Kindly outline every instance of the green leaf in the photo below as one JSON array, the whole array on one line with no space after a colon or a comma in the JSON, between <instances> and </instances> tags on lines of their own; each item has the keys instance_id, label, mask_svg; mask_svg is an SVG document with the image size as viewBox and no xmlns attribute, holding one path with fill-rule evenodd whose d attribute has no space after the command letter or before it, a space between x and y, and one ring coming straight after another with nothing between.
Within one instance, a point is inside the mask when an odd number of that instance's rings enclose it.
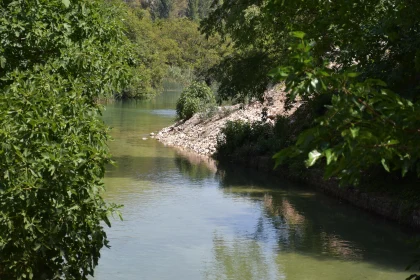
<instances>
[{"instance_id":1,"label":"green leaf","mask_svg":"<svg viewBox=\"0 0 420 280\"><path fill-rule=\"evenodd\" d=\"M409 161L405 160L401 168L401 173L402 177L406 177L405 176L407 173L409 169L409 165L410 167Z\"/></svg>"},{"instance_id":2,"label":"green leaf","mask_svg":"<svg viewBox=\"0 0 420 280\"><path fill-rule=\"evenodd\" d=\"M316 150L314 150L310 152L308 156L308 160L306 162L306 166L308 167L313 166L316 162L322 155L321 153Z\"/></svg>"},{"instance_id":3,"label":"green leaf","mask_svg":"<svg viewBox=\"0 0 420 280\"><path fill-rule=\"evenodd\" d=\"M332 150L333 149L328 149L324 151L325 156L327 161L327 165L328 165L333 161L335 161L335 155Z\"/></svg>"},{"instance_id":4,"label":"green leaf","mask_svg":"<svg viewBox=\"0 0 420 280\"><path fill-rule=\"evenodd\" d=\"M4 69L6 65L6 58L2 56L0 56L0 67Z\"/></svg>"},{"instance_id":5,"label":"green leaf","mask_svg":"<svg viewBox=\"0 0 420 280\"><path fill-rule=\"evenodd\" d=\"M381 161L381 162L384 168L387 172L390 172L390 169L385 159L383 157Z\"/></svg>"},{"instance_id":6,"label":"green leaf","mask_svg":"<svg viewBox=\"0 0 420 280\"><path fill-rule=\"evenodd\" d=\"M33 249L34 251L38 251L41 246L41 244L40 243L36 243Z\"/></svg>"},{"instance_id":7,"label":"green leaf","mask_svg":"<svg viewBox=\"0 0 420 280\"><path fill-rule=\"evenodd\" d=\"M67 9L70 5L70 0L62 0L62 2Z\"/></svg>"},{"instance_id":8,"label":"green leaf","mask_svg":"<svg viewBox=\"0 0 420 280\"><path fill-rule=\"evenodd\" d=\"M304 32L300 31L293 31L295 32L291 32L291 35L296 38L302 39L304 38L306 34Z\"/></svg>"},{"instance_id":9,"label":"green leaf","mask_svg":"<svg viewBox=\"0 0 420 280\"><path fill-rule=\"evenodd\" d=\"M277 153L273 156L273 159L275 159L275 168L282 164L292 153L292 147L291 147L284 149Z\"/></svg>"},{"instance_id":10,"label":"green leaf","mask_svg":"<svg viewBox=\"0 0 420 280\"><path fill-rule=\"evenodd\" d=\"M400 143L398 140L394 139L395 140L390 140L386 143L389 145L395 145Z\"/></svg>"},{"instance_id":11,"label":"green leaf","mask_svg":"<svg viewBox=\"0 0 420 280\"><path fill-rule=\"evenodd\" d=\"M359 76L360 74L361 73L351 72L350 73L346 73L347 76L351 78L354 78Z\"/></svg>"},{"instance_id":12,"label":"green leaf","mask_svg":"<svg viewBox=\"0 0 420 280\"><path fill-rule=\"evenodd\" d=\"M354 128L350 128L350 133L351 131L352 138L356 138L359 134L360 128L358 127Z\"/></svg>"}]
</instances>

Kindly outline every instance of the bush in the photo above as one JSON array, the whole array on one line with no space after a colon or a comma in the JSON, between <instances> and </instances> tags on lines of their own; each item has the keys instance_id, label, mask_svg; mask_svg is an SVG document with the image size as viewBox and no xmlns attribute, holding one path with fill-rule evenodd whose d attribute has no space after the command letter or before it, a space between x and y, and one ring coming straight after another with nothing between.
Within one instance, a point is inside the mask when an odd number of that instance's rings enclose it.
<instances>
[{"instance_id":1,"label":"bush","mask_svg":"<svg viewBox=\"0 0 420 280\"><path fill-rule=\"evenodd\" d=\"M217 145L217 152L216 157L221 158L225 158L229 157L234 159L247 160L251 157L272 155L282 140L282 137L276 137L274 127L268 123L260 122L251 123L240 121L229 121L223 129L222 127L221 135L219 135Z\"/></svg>"},{"instance_id":2,"label":"bush","mask_svg":"<svg viewBox=\"0 0 420 280\"><path fill-rule=\"evenodd\" d=\"M209 108L216 103L215 97L212 91L205 83L199 82L194 82L189 86L182 92L180 97L177 102L176 106L177 118L186 120L192 117L195 113L200 112L205 112L207 108Z\"/></svg>"},{"instance_id":3,"label":"bush","mask_svg":"<svg viewBox=\"0 0 420 280\"><path fill-rule=\"evenodd\" d=\"M129 55L120 12L107 1L80 0L18 1L0 1L0 128L0 279L68 279L86 280L88 275L92 275L100 257L100 249L109 244L102 223L109 225L108 215L114 211L115 207L104 202L100 194L103 188L102 179L110 157L106 146L107 136L105 126L98 116L101 108L94 101L101 96L108 96L124 87L128 79L127 63Z\"/></svg>"},{"instance_id":4,"label":"bush","mask_svg":"<svg viewBox=\"0 0 420 280\"><path fill-rule=\"evenodd\" d=\"M227 122L218 137L215 158L222 160L227 159L235 161L248 161L260 156L265 157L271 157L280 149L286 148L294 143L297 134L301 132L304 127L309 126L313 119L307 116L312 114L309 109L302 105L291 117L281 116L277 116L274 125L262 121L251 123L240 121L233 121ZM298 160L289 160L286 163L291 170L296 173L304 170L303 157Z\"/></svg>"}]
</instances>

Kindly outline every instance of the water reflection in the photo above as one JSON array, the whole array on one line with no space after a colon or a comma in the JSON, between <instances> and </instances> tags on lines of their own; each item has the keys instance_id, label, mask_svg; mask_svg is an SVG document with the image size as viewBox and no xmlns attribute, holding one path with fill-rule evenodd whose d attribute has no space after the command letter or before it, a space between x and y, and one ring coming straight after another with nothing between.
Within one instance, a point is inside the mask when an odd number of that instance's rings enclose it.
<instances>
[{"instance_id":1,"label":"water reflection","mask_svg":"<svg viewBox=\"0 0 420 280\"><path fill-rule=\"evenodd\" d=\"M192 180L201 180L211 178L213 178L216 173L217 169L215 162L211 159L207 157L187 151L180 149L174 149L176 150L174 161L180 173Z\"/></svg>"},{"instance_id":2,"label":"water reflection","mask_svg":"<svg viewBox=\"0 0 420 280\"><path fill-rule=\"evenodd\" d=\"M396 271L403 272L414 251L407 242L414 234L409 230L405 231L383 219L371 215L339 201L331 199L320 193L315 192L303 186L298 187L291 183L259 173L249 169L237 168L233 166L219 166L217 173L217 179L223 194L236 198L245 198L261 208L260 216L256 220L253 232L241 229L241 225L234 224L235 232L240 235L241 239L233 242L258 242L266 243L280 255L291 254L297 254L323 261L367 262L389 272ZM197 172L197 170L206 166L190 160L188 156L177 154L176 161L180 172L194 180L208 178L213 173ZM214 239L219 241L212 246L218 247L220 242L220 236ZM255 254L248 255L252 262ZM235 252L231 250L220 250L224 252ZM228 260L232 256L225 256ZM258 279L250 277L245 279Z\"/></svg>"},{"instance_id":3,"label":"water reflection","mask_svg":"<svg viewBox=\"0 0 420 280\"><path fill-rule=\"evenodd\" d=\"M275 260L272 255L268 254L264 249L260 243L254 240L240 239L226 240L223 235L215 233L213 239L213 254L214 258L204 273L204 278L209 280L218 279L273 279L281 279L278 276Z\"/></svg>"},{"instance_id":4,"label":"water reflection","mask_svg":"<svg viewBox=\"0 0 420 280\"><path fill-rule=\"evenodd\" d=\"M277 179L248 170L229 167L221 172L220 183L225 193L237 196L243 196L255 200L260 200L265 219L275 228L277 244L276 249L280 255L286 252L293 252L319 259L333 259L349 261L363 261L379 265L385 270L394 270L403 271L411 256L412 248L407 242L414 234L410 231L405 232L389 222L361 211L341 202L329 198L322 194L310 191L304 187L299 187L287 182L277 182L275 188L273 184ZM264 189L260 192L255 191L256 186Z\"/></svg>"}]
</instances>

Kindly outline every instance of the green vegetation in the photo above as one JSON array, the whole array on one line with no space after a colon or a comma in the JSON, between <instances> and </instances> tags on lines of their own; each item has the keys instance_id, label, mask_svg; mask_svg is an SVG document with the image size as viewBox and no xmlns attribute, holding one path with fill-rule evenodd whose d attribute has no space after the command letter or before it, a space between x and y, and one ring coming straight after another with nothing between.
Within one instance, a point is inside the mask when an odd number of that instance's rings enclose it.
<instances>
[{"instance_id":1,"label":"green vegetation","mask_svg":"<svg viewBox=\"0 0 420 280\"><path fill-rule=\"evenodd\" d=\"M210 1L201 0L193 3L194 9L185 0L166 0L149 2L129 1L95 1L80 0L26 1L5 0L0 3L0 86L2 93L0 100L0 139L2 144L0 164L0 172L3 179L0 185L0 279L87 279L98 262L100 249L108 244L101 222L109 224L108 215L114 212L117 206L106 204L99 195L103 188L101 180L104 174L104 165L110 161L106 147L107 129L99 119L101 107L97 103L100 98L142 98L154 95L161 88L163 79L182 81L187 84L194 80L204 80L208 70L230 51L218 35L206 37L200 34L198 21L209 12ZM214 96L208 87L201 83L191 85L192 92L214 104ZM191 105L195 98L192 94L186 101L185 114L204 108L201 102Z\"/></svg>"},{"instance_id":2,"label":"green vegetation","mask_svg":"<svg viewBox=\"0 0 420 280\"><path fill-rule=\"evenodd\" d=\"M398 172L400 177L416 174L420 177L419 131L420 121L418 111L420 106L418 97L420 83L418 62L420 38L417 32L420 22L416 14L419 4L414 4L409 1L333 1L303 1L274 1L269 0L256 3L241 1L223 1L202 24L202 30L210 35L217 32L230 37L235 45L234 56L225 58L214 68L217 73L224 73L215 78L221 83L219 95L224 98L243 98L247 96L260 96L270 81L266 76L262 78L253 72L247 79L234 79L244 67L267 74L266 68L276 68L271 72L271 82L284 81L289 95L289 102L293 102L297 96L305 103L307 108L314 106L319 96L323 96L325 108L320 116L310 124L311 128L301 133L294 145L275 155L280 165L286 158L308 155L307 166L311 166L325 157L325 177L338 177L345 184L357 184L370 168L381 166L388 172Z\"/></svg>"},{"instance_id":3,"label":"green vegetation","mask_svg":"<svg viewBox=\"0 0 420 280\"><path fill-rule=\"evenodd\" d=\"M257 158L269 158L281 149L287 148L296 141L296 136L309 122L311 114L308 110L299 110L294 115L294 120L292 123L288 117L278 116L273 125L267 123L263 120L253 123L244 122L240 121L228 122L222 130L216 146L217 150L215 157L221 161L232 160L237 161L247 165L247 161L254 160ZM304 166L305 155L285 160L283 166L287 168L293 176L291 177L305 179L305 164Z\"/></svg>"},{"instance_id":4,"label":"green vegetation","mask_svg":"<svg viewBox=\"0 0 420 280\"><path fill-rule=\"evenodd\" d=\"M107 136L106 129L98 117L100 106L95 102L98 97L110 95L121 90L129 79L130 45L124 34L120 11L108 2L80 0L17 1L5 0L0 3L0 59L1 63L0 80L0 140L1 144L0 171L1 176L0 193L0 279L87 279L98 263L101 247L109 246L102 222L110 226L108 216L115 211L117 206L105 203L100 195L103 185L104 165L110 161L106 144Z\"/></svg>"},{"instance_id":5,"label":"green vegetation","mask_svg":"<svg viewBox=\"0 0 420 280\"><path fill-rule=\"evenodd\" d=\"M357 80L358 73L348 71L336 72L326 67L327 63L314 65L310 52L311 47L303 39L296 47L296 64L286 68L282 67L277 70L280 75L285 75L287 87L291 94L291 99L298 95L310 98L315 95L329 94L333 91L331 103L323 116L316 120L313 127L301 133L295 145L277 154L278 164L282 159L309 152L309 157L306 164L312 167L320 158L326 158L325 176L329 178L333 176L340 178L344 183L358 184L362 172L373 166L382 165L387 172L399 171L403 177L410 172L416 173L420 177L420 154L418 148L420 141L420 132L416 130L420 124L420 119L417 113L420 109L420 105L392 92L383 81L374 79Z\"/></svg>"},{"instance_id":6,"label":"green vegetation","mask_svg":"<svg viewBox=\"0 0 420 280\"><path fill-rule=\"evenodd\" d=\"M210 110L215 107L216 101L215 97L212 91L205 83L201 82L194 82L189 86L183 90L180 97L177 102L176 106L177 118L186 120L192 117L195 113L200 112L204 113L208 110Z\"/></svg>"},{"instance_id":7,"label":"green vegetation","mask_svg":"<svg viewBox=\"0 0 420 280\"><path fill-rule=\"evenodd\" d=\"M207 37L200 34L198 21L204 13L200 10L204 3L197 2L198 11L193 20L187 19L187 1L177 3L164 0L153 2L155 4L141 3L133 1L123 4L125 24L127 29L127 34L133 44L135 65L131 69L133 79L125 90L116 94L115 98L141 98L152 96L161 90L163 80L173 80L187 85L194 80L204 80L208 69L219 62L221 58L230 52L230 47L223 43L219 35ZM155 5L160 5L161 12L156 13Z\"/></svg>"}]
</instances>

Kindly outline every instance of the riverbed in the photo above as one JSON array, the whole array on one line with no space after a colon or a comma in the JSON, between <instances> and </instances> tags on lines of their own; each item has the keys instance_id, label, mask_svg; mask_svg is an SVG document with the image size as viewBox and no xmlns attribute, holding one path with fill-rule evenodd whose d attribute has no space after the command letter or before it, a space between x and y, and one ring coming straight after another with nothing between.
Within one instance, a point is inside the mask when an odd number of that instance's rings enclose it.
<instances>
[{"instance_id":1,"label":"riverbed","mask_svg":"<svg viewBox=\"0 0 420 280\"><path fill-rule=\"evenodd\" d=\"M188 280L213 279L235 279L242 280L285 279L289 280L316 279L368 279L373 280L404 279L410 274L403 270L413 256L413 246L407 242L415 236L412 231L314 191L310 188L235 166L229 166L219 170L213 162L163 145L149 136L149 132L156 132L172 123L175 117L175 105L179 90L168 90L153 100L145 101L117 102L107 105L103 115L104 122L112 128L111 134L114 140L108 143L117 166L108 166L105 181L107 191L104 195L106 201L124 205L122 212L124 220L113 219L112 227L106 230L112 247L101 251L101 258L93 279L101 280L176 279Z\"/></svg>"}]
</instances>

